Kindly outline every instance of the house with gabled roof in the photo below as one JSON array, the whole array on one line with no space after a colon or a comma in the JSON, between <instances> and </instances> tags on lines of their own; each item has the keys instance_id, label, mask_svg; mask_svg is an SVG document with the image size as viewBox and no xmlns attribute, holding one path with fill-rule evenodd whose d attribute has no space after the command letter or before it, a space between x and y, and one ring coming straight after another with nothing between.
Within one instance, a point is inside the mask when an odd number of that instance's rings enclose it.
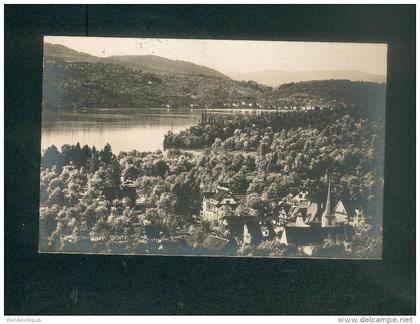
<instances>
[{"instance_id":1,"label":"house with gabled roof","mask_svg":"<svg viewBox=\"0 0 420 324\"><path fill-rule=\"evenodd\" d=\"M243 245L258 245L263 239L263 233L261 232L261 228L258 222L246 222L245 224L244 222L243 233Z\"/></svg>"},{"instance_id":2,"label":"house with gabled roof","mask_svg":"<svg viewBox=\"0 0 420 324\"><path fill-rule=\"evenodd\" d=\"M230 240L225 238L220 237L213 235L208 235L203 241L201 245L202 248L207 249L213 251L220 251L226 248L226 247L230 242Z\"/></svg>"},{"instance_id":3,"label":"house with gabled roof","mask_svg":"<svg viewBox=\"0 0 420 324\"><path fill-rule=\"evenodd\" d=\"M312 224L320 221L319 216L319 210L320 212L319 204L317 203L311 202L306 208L304 211L305 222L309 224Z\"/></svg>"},{"instance_id":4,"label":"house with gabled roof","mask_svg":"<svg viewBox=\"0 0 420 324\"><path fill-rule=\"evenodd\" d=\"M354 211L354 213L352 217L350 217L349 222L351 225L356 226L361 224L365 224L366 222L370 220L370 218L365 216L362 209L360 208L355 208Z\"/></svg>"},{"instance_id":5,"label":"house with gabled roof","mask_svg":"<svg viewBox=\"0 0 420 324\"><path fill-rule=\"evenodd\" d=\"M280 202L275 211L277 215L277 218L273 224L279 226L284 225L292 227L307 227L312 225L320 221L319 208L319 204L309 201L303 201L298 204L293 204L282 202Z\"/></svg>"},{"instance_id":6,"label":"house with gabled roof","mask_svg":"<svg viewBox=\"0 0 420 324\"><path fill-rule=\"evenodd\" d=\"M367 217L364 215L363 210L354 200L348 199L340 199L335 205L333 212L336 218L337 224L344 224L348 223L354 226L367 222Z\"/></svg>"},{"instance_id":7,"label":"house with gabled roof","mask_svg":"<svg viewBox=\"0 0 420 324\"><path fill-rule=\"evenodd\" d=\"M351 206L350 208L348 204L346 208L342 200L339 200L335 206L333 210L333 214L334 214L336 220L336 224L343 224L348 222L349 215L348 215L351 210Z\"/></svg>"},{"instance_id":8,"label":"house with gabled roof","mask_svg":"<svg viewBox=\"0 0 420 324\"><path fill-rule=\"evenodd\" d=\"M229 189L224 186L218 186L216 192L207 192L203 193L202 208L200 214L203 220L210 222L212 224L219 224L228 211L232 211L233 212L244 198L245 197L239 197L231 193Z\"/></svg>"}]
</instances>

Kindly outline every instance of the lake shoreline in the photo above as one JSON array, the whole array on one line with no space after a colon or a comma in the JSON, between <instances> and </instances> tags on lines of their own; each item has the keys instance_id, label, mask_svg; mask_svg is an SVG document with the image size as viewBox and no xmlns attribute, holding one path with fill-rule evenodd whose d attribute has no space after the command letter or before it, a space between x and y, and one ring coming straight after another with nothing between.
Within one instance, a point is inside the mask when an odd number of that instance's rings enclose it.
<instances>
[{"instance_id":1,"label":"lake shoreline","mask_svg":"<svg viewBox=\"0 0 420 324\"><path fill-rule=\"evenodd\" d=\"M177 133L199 124L204 110L219 115L235 114L240 115L251 115L276 112L277 110L267 110L243 108L234 110L225 108L197 109L140 108L89 108L90 112L67 111L56 113L43 111L42 120L41 152L52 145L59 147L71 143L79 142L82 146L86 144L100 148L110 143L115 153L135 150L149 152L164 150L163 143L166 134L170 131Z\"/></svg>"}]
</instances>

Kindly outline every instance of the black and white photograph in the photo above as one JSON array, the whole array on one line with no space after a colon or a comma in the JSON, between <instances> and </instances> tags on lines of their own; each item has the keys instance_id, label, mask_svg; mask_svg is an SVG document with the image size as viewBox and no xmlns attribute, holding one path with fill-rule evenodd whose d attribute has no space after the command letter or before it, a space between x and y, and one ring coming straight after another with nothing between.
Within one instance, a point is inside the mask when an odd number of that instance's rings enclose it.
<instances>
[{"instance_id":1,"label":"black and white photograph","mask_svg":"<svg viewBox=\"0 0 420 324\"><path fill-rule=\"evenodd\" d=\"M80 37L44 36L40 191L39 252L118 254L310 258L382 259L382 223L385 111L387 68L387 45L380 43L350 43L134 38Z\"/></svg>"},{"instance_id":2,"label":"black and white photograph","mask_svg":"<svg viewBox=\"0 0 420 324\"><path fill-rule=\"evenodd\" d=\"M5 165L0 180L4 187L4 199L0 199L3 220L0 224L1 241L0 312L5 323L110 323L118 320L128 323L169 321L185 324L196 322L231 322L237 318L243 324L267 319L286 323L416 323L416 253L419 249L416 192L416 101L416 1L405 4L365 4L337 1L330 4L261 2L169 3L129 1L125 4L87 2L28 4L10 0L3 7L4 25L4 83L4 119L0 123L4 138L0 159Z\"/></svg>"}]
</instances>

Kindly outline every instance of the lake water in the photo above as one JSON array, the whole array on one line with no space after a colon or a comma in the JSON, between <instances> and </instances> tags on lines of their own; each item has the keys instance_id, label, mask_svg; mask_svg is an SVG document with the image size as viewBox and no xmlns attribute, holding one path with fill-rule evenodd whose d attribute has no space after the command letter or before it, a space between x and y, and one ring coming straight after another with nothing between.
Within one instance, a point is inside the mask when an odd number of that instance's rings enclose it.
<instances>
[{"instance_id":1,"label":"lake water","mask_svg":"<svg viewBox=\"0 0 420 324\"><path fill-rule=\"evenodd\" d=\"M101 149L109 142L114 153L133 150L144 151L150 151L163 150L164 135L170 130L175 133L198 124L201 118L202 110L189 110L171 111L167 109L152 108L148 109L133 109L91 108L88 112L75 112L53 115L49 114L43 115L41 146L42 152L53 144L59 149L65 144L75 145L78 141L82 147L86 144ZM259 114L263 111L244 108L234 111L223 109L209 109L209 112L216 114ZM266 114L276 110L265 110Z\"/></svg>"},{"instance_id":2,"label":"lake water","mask_svg":"<svg viewBox=\"0 0 420 324\"><path fill-rule=\"evenodd\" d=\"M78 141L82 147L84 145L94 146L98 149L102 148L108 143L110 144L114 153L118 153L121 151L130 151L135 149L141 151L149 151L162 150L164 135L170 130L174 132L178 132L194 125L197 125L201 116L201 111L192 111L188 110L176 112L156 109L142 112L128 113L120 113L110 110L97 111L93 113L76 112L58 116L43 116L41 147L42 152L51 145L54 145L60 149L62 145L67 144L75 145Z\"/></svg>"}]
</instances>

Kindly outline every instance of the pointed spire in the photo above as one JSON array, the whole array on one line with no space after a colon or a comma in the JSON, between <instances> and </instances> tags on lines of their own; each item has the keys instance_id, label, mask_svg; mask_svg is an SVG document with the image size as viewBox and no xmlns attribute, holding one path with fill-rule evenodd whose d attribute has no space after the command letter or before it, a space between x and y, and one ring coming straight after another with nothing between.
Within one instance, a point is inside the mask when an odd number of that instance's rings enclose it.
<instances>
[{"instance_id":1,"label":"pointed spire","mask_svg":"<svg viewBox=\"0 0 420 324\"><path fill-rule=\"evenodd\" d=\"M328 187L327 198L324 211L322 215L321 222L321 226L324 227L334 227L336 226L335 222L335 218L333 214L331 212L331 184L330 173L329 171L327 175L328 179Z\"/></svg>"},{"instance_id":2,"label":"pointed spire","mask_svg":"<svg viewBox=\"0 0 420 324\"><path fill-rule=\"evenodd\" d=\"M331 190L331 181L329 171L327 175L328 181L328 187L327 198L324 211L323 216L330 216L331 214L331 204L330 200Z\"/></svg>"}]
</instances>

